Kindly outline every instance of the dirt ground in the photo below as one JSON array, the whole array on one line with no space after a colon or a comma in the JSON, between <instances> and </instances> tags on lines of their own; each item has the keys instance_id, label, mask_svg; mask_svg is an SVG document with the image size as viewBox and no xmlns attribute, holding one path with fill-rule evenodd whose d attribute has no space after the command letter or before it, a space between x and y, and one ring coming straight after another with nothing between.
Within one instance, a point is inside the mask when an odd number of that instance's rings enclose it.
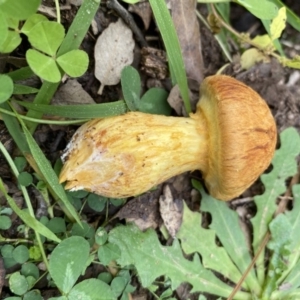
<instances>
[{"instance_id":1,"label":"dirt ground","mask_svg":"<svg viewBox=\"0 0 300 300\"><path fill-rule=\"evenodd\" d=\"M300 133L300 71L283 67L274 59L269 63L259 63L246 71L240 68L238 52L233 49L231 53L236 60L225 69L225 73L234 77L250 86L255 90L266 100L274 115L279 133L287 127L294 126ZM111 207L110 216L116 215L120 219L139 219L146 220L152 225L162 223L158 210L158 197L162 193L163 185L154 192L132 199L119 210ZM75 126L64 127L40 125L35 134L35 138L51 162L58 159L76 128ZM90 67L87 73L77 80L88 94L98 103L102 103L120 99L122 94L120 85L106 87L102 96L97 95L99 84L94 75L94 67L93 50L96 38L91 32L84 41L82 47L90 56ZM200 24L201 30L201 42L205 76L216 73L224 64L228 63L225 59L219 46L213 36L205 27ZM191 208L197 209L199 205L199 195L193 190L190 182L191 178L201 179L201 173L195 172L193 173L185 174L169 180L174 190L176 198L186 200ZM253 36L263 32L262 25L244 9L233 5L231 20L236 30L246 31L255 26ZM169 76L163 79L153 78L146 72L141 70L142 66L141 41L135 50L134 66L139 70L142 80L142 85L144 89L154 86L161 86L170 91L171 86ZM164 50L153 20L151 21L148 30L144 29L141 18L133 13L136 26L140 28L145 40L150 40L149 44L159 50ZM11 176L11 172L4 158L0 154L0 170L1 176L9 188L9 193L13 195L15 199L19 199L19 206L23 207L23 201L19 194L16 182ZM96 26L98 26L99 34L112 22L117 18L116 12L111 10L103 2L96 18ZM300 50L300 34L288 26L284 36L284 41L293 41L286 44L285 49L287 56L292 56ZM16 155L18 151L7 132L2 122L0 122L0 138L11 154ZM75 6L64 3L67 7L62 12L63 24L68 27L77 10ZM259 180L240 197L246 199L261 191L262 187ZM250 202L242 202L232 206L235 207L242 205L246 208L244 216L252 215L256 210ZM189 286L183 284L177 291L177 299L187 299ZM138 288L133 299L152 299L145 290ZM296 14L300 14L300 2L292 1L285 1ZM6 234L10 236L18 236L17 227L21 223L16 219L14 225ZM53 291L45 286L46 281L40 281L40 288L45 290L45 299L53 295ZM36 210L41 210L37 196L31 191L34 204ZM99 267L93 267L88 270L88 277L99 272ZM99 217L99 215L87 210L91 222ZM22 45L16 55L23 56L27 45ZM53 0L42 1L45 6L53 6ZM205 5L199 5L200 11L205 13ZM162 70L165 70L166 63L162 62ZM155 37L152 42L148 37ZM127 5L123 6L128 9Z\"/></svg>"}]
</instances>

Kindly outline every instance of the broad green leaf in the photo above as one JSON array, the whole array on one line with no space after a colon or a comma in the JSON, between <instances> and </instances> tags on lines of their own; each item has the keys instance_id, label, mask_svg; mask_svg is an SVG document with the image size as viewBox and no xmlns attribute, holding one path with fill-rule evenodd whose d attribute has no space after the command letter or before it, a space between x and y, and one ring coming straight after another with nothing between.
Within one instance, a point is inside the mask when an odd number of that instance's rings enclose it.
<instances>
[{"instance_id":1,"label":"broad green leaf","mask_svg":"<svg viewBox=\"0 0 300 300\"><path fill-rule=\"evenodd\" d=\"M22 40L20 36L17 32L9 30L6 37L5 41L1 44L0 45L0 53L9 53L16 49L20 44Z\"/></svg>"},{"instance_id":2,"label":"broad green leaf","mask_svg":"<svg viewBox=\"0 0 300 300\"><path fill-rule=\"evenodd\" d=\"M273 219L269 226L271 235L271 239L267 246L271 251L272 254L268 264L268 270L266 279L264 285L264 289L262 295L262 299L270 299L271 293L278 289L277 281L280 277L284 270L288 269L287 268L288 257L290 253L290 249L291 239L290 234L292 226L287 218L284 214L280 214L274 219Z\"/></svg>"},{"instance_id":3,"label":"broad green leaf","mask_svg":"<svg viewBox=\"0 0 300 300\"><path fill-rule=\"evenodd\" d=\"M232 290L232 288L228 286L214 275L211 271L207 270L203 267L197 254L194 256L192 261L185 259L180 248L179 242L175 239L172 246L162 246L159 241L155 231L151 229L145 232L141 232L135 225L128 225L115 227L109 234L109 241L117 245L121 251L121 258L116 261L123 267L133 265L136 269L143 287L148 287L153 283L155 279L163 275L168 277L171 281L172 290L175 290L182 282L186 282L192 285L193 287L191 292L206 292L225 297L228 297ZM238 297L247 297L247 294L239 291L236 295Z\"/></svg>"},{"instance_id":4,"label":"broad green leaf","mask_svg":"<svg viewBox=\"0 0 300 300\"><path fill-rule=\"evenodd\" d=\"M260 0L237 0L237 4L238 3L243 6L251 13L255 16L260 19L265 19L269 20L275 18L277 14L278 10L277 6L275 5L271 2L267 0L262 1Z\"/></svg>"},{"instance_id":5,"label":"broad green leaf","mask_svg":"<svg viewBox=\"0 0 300 300\"><path fill-rule=\"evenodd\" d=\"M92 278L93 279L88 279L81 282L74 286L70 292L68 296L68 299L74 299L95 300L115 300L117 299L113 294L110 286L102 281L101 280Z\"/></svg>"},{"instance_id":6,"label":"broad green leaf","mask_svg":"<svg viewBox=\"0 0 300 300\"><path fill-rule=\"evenodd\" d=\"M237 283L240 279L242 275L229 257L225 249L216 244L216 232L211 229L206 229L201 226L202 218L201 214L197 212L191 212L184 201L184 211L182 224L179 231L176 235L177 238L181 240L181 245L184 252L189 255L193 253L198 252L201 256L203 265L205 268L213 270L221 274L233 282Z\"/></svg>"},{"instance_id":7,"label":"broad green leaf","mask_svg":"<svg viewBox=\"0 0 300 300\"><path fill-rule=\"evenodd\" d=\"M168 94L164 89L158 88L151 88L144 94L139 104L139 110L146 113L157 114L166 115L170 115L171 111L171 108L167 101Z\"/></svg>"},{"instance_id":8,"label":"broad green leaf","mask_svg":"<svg viewBox=\"0 0 300 300\"><path fill-rule=\"evenodd\" d=\"M41 2L41 0L19 1L21 0L8 0L10 1L6 1L1 4L1 10L8 15L12 17L16 18L20 20L24 20L28 18L28 17L36 12Z\"/></svg>"},{"instance_id":9,"label":"broad green leaf","mask_svg":"<svg viewBox=\"0 0 300 300\"><path fill-rule=\"evenodd\" d=\"M66 208L76 221L80 224L79 216L78 215L74 208L70 203L63 188L61 184L59 184L58 178L51 165L38 145L24 124L22 123L23 130L25 134L26 139L32 155L35 161L46 181L49 187L54 191Z\"/></svg>"},{"instance_id":10,"label":"broad green leaf","mask_svg":"<svg viewBox=\"0 0 300 300\"><path fill-rule=\"evenodd\" d=\"M0 189L5 196L6 199L8 203L13 210L18 216L26 225L47 238L56 242L60 242L60 239L54 234L46 227L40 222L29 214L26 210L22 210L18 207L13 199L7 194L2 181L0 177Z\"/></svg>"},{"instance_id":11,"label":"broad green leaf","mask_svg":"<svg viewBox=\"0 0 300 300\"><path fill-rule=\"evenodd\" d=\"M40 275L39 274L39 270L37 266L33 263L29 262L22 264L21 270L21 274L27 277L27 276L31 276L35 278L36 280L38 279Z\"/></svg>"},{"instance_id":12,"label":"broad green leaf","mask_svg":"<svg viewBox=\"0 0 300 300\"><path fill-rule=\"evenodd\" d=\"M74 236L64 240L52 251L51 256L49 262L49 272L54 282L60 290L64 293L69 293L82 272L84 271L89 256L89 252L90 248L88 243L83 237Z\"/></svg>"},{"instance_id":13,"label":"broad green leaf","mask_svg":"<svg viewBox=\"0 0 300 300\"><path fill-rule=\"evenodd\" d=\"M9 76L5 75L1 75L0 73L0 103L2 103L8 100L11 96L13 92L14 86L12 79Z\"/></svg>"},{"instance_id":14,"label":"broad green leaf","mask_svg":"<svg viewBox=\"0 0 300 300\"><path fill-rule=\"evenodd\" d=\"M178 85L183 99L185 108L187 113L191 113L191 108L190 104L187 80L185 69L180 46L178 38L170 13L164 0L149 0L151 7L164 42L164 44L168 54L168 59L172 70L174 75L174 78Z\"/></svg>"},{"instance_id":15,"label":"broad green leaf","mask_svg":"<svg viewBox=\"0 0 300 300\"><path fill-rule=\"evenodd\" d=\"M25 263L29 258L29 252L27 247L23 245L18 245L13 251L12 255L16 262L20 263L21 264Z\"/></svg>"},{"instance_id":16,"label":"broad green leaf","mask_svg":"<svg viewBox=\"0 0 300 300\"><path fill-rule=\"evenodd\" d=\"M78 77L83 75L86 71L88 67L89 60L88 56L86 52L81 50L73 50L71 51L66 53L61 56L59 56L56 60L59 65L63 70L65 73L72 77Z\"/></svg>"},{"instance_id":17,"label":"broad green leaf","mask_svg":"<svg viewBox=\"0 0 300 300\"><path fill-rule=\"evenodd\" d=\"M291 254L288 260L289 262L287 271L282 274L281 281L284 280L283 284L290 284L292 291L300 285L300 272L299 274L300 267L300 263L299 259L300 255L300 200L300 185L298 184L293 186L292 190L294 199L293 204L293 209L285 212L288 219L291 224L291 228L289 232L291 241L290 250L291 250ZM285 276L291 271L287 278ZM298 270L296 273L294 269Z\"/></svg>"},{"instance_id":18,"label":"broad green leaf","mask_svg":"<svg viewBox=\"0 0 300 300\"><path fill-rule=\"evenodd\" d=\"M98 257L100 262L104 265L109 265L110 262L114 260L116 260L120 258L121 254L119 247L117 245L110 243L108 243L98 248Z\"/></svg>"},{"instance_id":19,"label":"broad green leaf","mask_svg":"<svg viewBox=\"0 0 300 300\"><path fill-rule=\"evenodd\" d=\"M134 68L130 66L127 66L123 68L121 75L121 83L124 99L130 111L135 111L139 109L141 89L141 84L140 77L138 71Z\"/></svg>"},{"instance_id":20,"label":"broad green leaf","mask_svg":"<svg viewBox=\"0 0 300 300\"><path fill-rule=\"evenodd\" d=\"M225 202L217 200L207 194L202 187L198 185L197 188L201 193L202 197L201 204L201 210L210 213L212 218L212 221L209 228L215 231L218 238L226 251L239 270L243 274L251 263L252 259L250 255L248 245L247 245L245 236L239 224L239 218L237 213L229 208ZM246 278L245 281L249 289L253 291L256 294L260 294L261 287L259 285L255 276L254 270L252 269Z\"/></svg>"},{"instance_id":21,"label":"broad green leaf","mask_svg":"<svg viewBox=\"0 0 300 300\"><path fill-rule=\"evenodd\" d=\"M14 272L9 278L9 287L12 292L17 295L22 295L28 290L29 286L25 276L21 275L20 272Z\"/></svg>"},{"instance_id":22,"label":"broad green leaf","mask_svg":"<svg viewBox=\"0 0 300 300\"><path fill-rule=\"evenodd\" d=\"M6 230L10 228L12 224L11 219L11 218L5 215L0 215L0 230Z\"/></svg>"},{"instance_id":23,"label":"broad green leaf","mask_svg":"<svg viewBox=\"0 0 300 300\"><path fill-rule=\"evenodd\" d=\"M124 101L121 100L116 102L99 104L79 105L48 105L27 103L21 101L17 101L17 103L23 106L40 112L58 116L72 118L81 118L85 119L90 118L100 118L113 116L118 115L125 113L128 110Z\"/></svg>"},{"instance_id":24,"label":"broad green leaf","mask_svg":"<svg viewBox=\"0 0 300 300\"><path fill-rule=\"evenodd\" d=\"M20 21L17 19L13 17L6 17L6 19L7 27L10 29L14 29L12 30L18 32L19 30L19 25Z\"/></svg>"},{"instance_id":25,"label":"broad green leaf","mask_svg":"<svg viewBox=\"0 0 300 300\"><path fill-rule=\"evenodd\" d=\"M47 54L51 56L55 55L65 36L65 31L63 25L54 21L44 21L36 24L27 34L29 41L34 48Z\"/></svg>"},{"instance_id":26,"label":"broad green leaf","mask_svg":"<svg viewBox=\"0 0 300 300\"><path fill-rule=\"evenodd\" d=\"M289 128L280 133L281 146L275 153L272 163L273 168L270 173L261 175L261 180L264 184L265 190L263 194L253 197L257 208L257 213L251 220L253 228L253 248L255 253L257 252L262 241L268 230L268 227L272 219L277 207L276 202L278 196L284 193L286 189L286 179L296 173L297 169L295 161L295 157L300 153L300 140L299 135L294 128ZM263 264L264 260L264 255L261 255L257 261L258 277L261 284L264 280L264 276L265 272Z\"/></svg>"},{"instance_id":27,"label":"broad green leaf","mask_svg":"<svg viewBox=\"0 0 300 300\"><path fill-rule=\"evenodd\" d=\"M39 52L33 49L29 49L26 53L26 59L30 67L38 76L47 81L55 83L55 82L59 82L61 78L61 74L55 61L53 58Z\"/></svg>"},{"instance_id":28,"label":"broad green leaf","mask_svg":"<svg viewBox=\"0 0 300 300\"><path fill-rule=\"evenodd\" d=\"M0 21L1 19L0 24L0 50L2 46L2 45L6 39L8 34L8 28L7 23L5 19L4 15L2 11L0 11Z\"/></svg>"},{"instance_id":29,"label":"broad green leaf","mask_svg":"<svg viewBox=\"0 0 300 300\"><path fill-rule=\"evenodd\" d=\"M24 24L21 29L21 32L26 35L27 35L32 28L37 24L44 21L48 21L48 20L44 15L38 14L33 14L28 18Z\"/></svg>"},{"instance_id":30,"label":"broad green leaf","mask_svg":"<svg viewBox=\"0 0 300 300\"><path fill-rule=\"evenodd\" d=\"M278 39L281 35L286 26L286 9L285 7L281 7L278 11L278 15L273 19L270 25L270 29L271 37L272 40Z\"/></svg>"}]
</instances>

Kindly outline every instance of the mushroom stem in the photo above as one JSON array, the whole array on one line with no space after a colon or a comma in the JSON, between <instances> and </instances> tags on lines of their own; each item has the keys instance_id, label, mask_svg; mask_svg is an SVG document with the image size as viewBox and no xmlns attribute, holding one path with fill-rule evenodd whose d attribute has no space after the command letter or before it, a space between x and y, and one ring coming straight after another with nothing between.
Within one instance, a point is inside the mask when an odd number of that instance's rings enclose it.
<instances>
[{"instance_id":1,"label":"mushroom stem","mask_svg":"<svg viewBox=\"0 0 300 300\"><path fill-rule=\"evenodd\" d=\"M69 148L63 157L76 157L76 163L71 159L67 158L60 177L60 182L68 181L65 188L75 190L83 188L93 192L101 192L102 196L113 197L127 197L139 194L172 177L187 171L191 171L196 169L205 171L207 167L207 152L207 130L205 120L199 111L189 118L154 115L137 112L131 112L123 115L101 120L92 120L81 127L73 138ZM76 180L70 180L70 174L72 174Z\"/></svg>"}]
</instances>

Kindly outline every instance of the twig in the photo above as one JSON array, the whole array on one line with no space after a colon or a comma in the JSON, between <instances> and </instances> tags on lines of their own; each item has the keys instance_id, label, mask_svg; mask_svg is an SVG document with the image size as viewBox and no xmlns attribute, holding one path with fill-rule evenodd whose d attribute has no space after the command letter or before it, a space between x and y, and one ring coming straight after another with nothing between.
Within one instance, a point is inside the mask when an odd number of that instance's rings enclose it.
<instances>
[{"instance_id":1,"label":"twig","mask_svg":"<svg viewBox=\"0 0 300 300\"><path fill-rule=\"evenodd\" d=\"M110 0L108 1L107 2L107 7L115 11L123 20L130 28L134 34L141 47L146 47L149 45L148 44L143 35L141 31L137 26L133 18L129 12L116 0Z\"/></svg>"}]
</instances>

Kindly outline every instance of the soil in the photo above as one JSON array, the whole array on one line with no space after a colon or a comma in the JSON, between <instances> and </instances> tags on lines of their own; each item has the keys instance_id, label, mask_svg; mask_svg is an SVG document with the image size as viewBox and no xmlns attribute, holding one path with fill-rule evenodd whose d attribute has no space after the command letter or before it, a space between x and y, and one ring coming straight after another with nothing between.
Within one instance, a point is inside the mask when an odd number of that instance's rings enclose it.
<instances>
[{"instance_id":1,"label":"soil","mask_svg":"<svg viewBox=\"0 0 300 300\"><path fill-rule=\"evenodd\" d=\"M300 75L299 71L283 67L273 58L270 63L259 63L246 71L241 69L237 59L225 69L225 73L234 77L250 86L255 90L266 100L274 115L279 133L287 127L293 126L300 132L300 81ZM158 209L158 199L162 192L163 184L156 191L131 200L119 210L111 208L108 216L121 219L139 219L143 226L157 228L162 221ZM56 127L43 125L39 127L34 136L51 162L56 162L75 130L76 126L64 127ZM82 47L90 56L90 67L87 73L77 80L88 94L98 103L109 102L120 98L121 92L120 85L105 87L104 94L100 97L97 93L100 84L95 78L93 72L94 65L93 52L96 37L91 31L84 41ZM207 76L215 73L227 63L218 44L211 33L205 26L201 25L201 34L202 52L204 63L204 74ZM176 177L167 182L172 186L173 197L177 199L185 199L192 209L197 209L199 205L199 196L192 188L190 182L191 178L201 179L201 173L195 172ZM140 62L145 60L139 45L135 51L134 65L141 73L143 89L150 86L162 86L170 91L171 86L166 71L166 64L163 60L159 60L159 66L163 73L155 77L150 75L159 71L147 68L144 64L142 71ZM256 26L253 35L263 32L262 25L251 15L239 6L233 6L231 19L236 29L246 31L254 25ZM0 173L8 188L10 194L15 198L20 200L19 205L23 206L15 180L12 176L10 169L5 160L0 153ZM155 27L155 22L151 21L148 29L145 29L140 17L133 13L134 21L144 37L154 36L156 41L149 44L158 51L163 51L162 43ZM107 8L104 2L97 15L96 23L99 35L111 22L116 20L116 13ZM292 55L299 50L300 34L288 26L284 39L294 41L285 50L288 56ZM2 122L0 122L0 138L9 152L13 155L18 155L18 150L13 143ZM63 24L68 27L77 11L76 6L70 5L62 13ZM177 299L196 299L198 297L189 295L190 286L182 285L177 291L176 295ZM250 198L256 193L261 191L262 187L259 181L241 196L242 199ZM132 299L152 299L151 295L139 286ZM21 223L15 218L14 226L10 230L5 232L3 236L18 237L17 226ZM300 4L296 1L285 1L296 14L300 14ZM45 300L53 296L55 292L40 283L40 287L44 292ZM255 209L250 202L240 204L245 207L245 215L254 213ZM91 211L86 212L90 221L105 217L105 213L99 215ZM40 209L39 200L31 189L29 188L36 211ZM100 271L90 268L88 273L92 276ZM53 1L42 1L45 6L53 6ZM3 290L4 297L8 291L6 281ZM0 205L5 204L4 198L0 196ZM231 54L238 56L238 52L233 49ZM205 6L199 5L200 9L205 12ZM0 272L3 267L0 260ZM25 55L18 50L18 55ZM240 205L232 205L236 209ZM129 7L124 5L125 9ZM13 270L5 270L9 272Z\"/></svg>"}]
</instances>

